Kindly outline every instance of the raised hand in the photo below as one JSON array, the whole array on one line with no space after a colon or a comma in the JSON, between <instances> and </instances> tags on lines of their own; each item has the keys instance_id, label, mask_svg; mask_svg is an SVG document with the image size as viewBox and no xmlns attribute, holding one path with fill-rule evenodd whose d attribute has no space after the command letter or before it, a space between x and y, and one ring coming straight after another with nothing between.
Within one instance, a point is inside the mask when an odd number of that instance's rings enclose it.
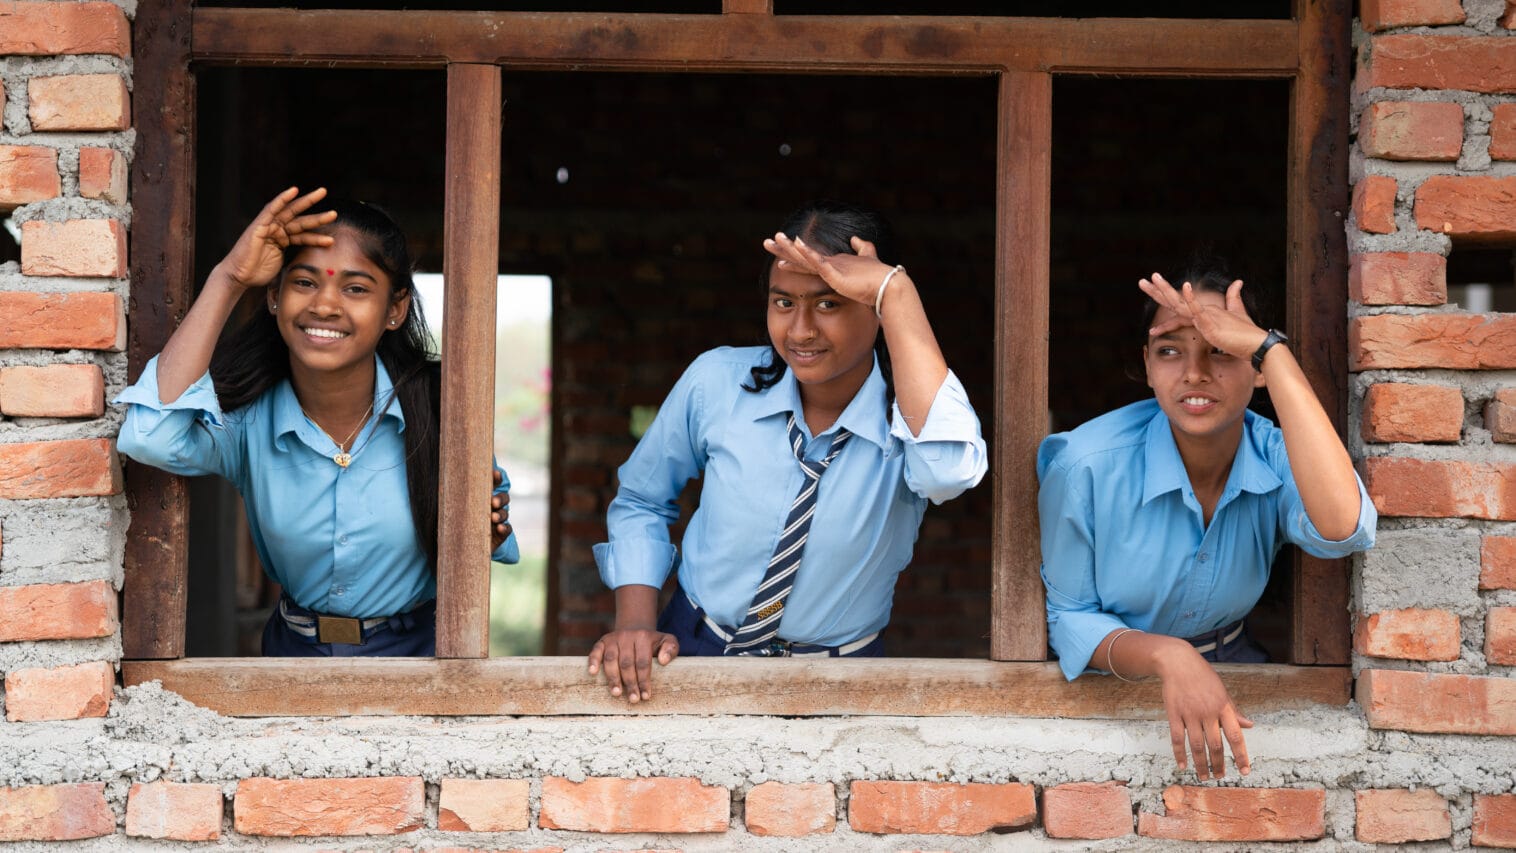
<instances>
[{"instance_id":1,"label":"raised hand","mask_svg":"<svg viewBox=\"0 0 1516 853\"><path fill-rule=\"evenodd\" d=\"M837 293L846 298L872 307L879 287L884 277L892 268L878 260L876 249L872 243L855 236L851 238L851 244L856 254L840 253L832 255L823 255L798 238L792 239L781 232L764 241L764 248L777 259L777 266L787 271L818 276Z\"/></svg>"},{"instance_id":2,"label":"raised hand","mask_svg":"<svg viewBox=\"0 0 1516 853\"><path fill-rule=\"evenodd\" d=\"M1139 281L1139 288L1160 306L1175 315L1156 324L1148 333L1152 336L1159 336L1185 326L1193 326L1211 346L1238 358L1249 358L1267 336L1267 332L1257 326L1247 312L1241 300L1242 280L1236 280L1229 286L1222 302L1200 300L1188 281L1178 291L1157 272L1150 278Z\"/></svg>"},{"instance_id":3,"label":"raised hand","mask_svg":"<svg viewBox=\"0 0 1516 853\"><path fill-rule=\"evenodd\" d=\"M603 671L605 680L613 697L624 697L631 704L651 699L652 661L656 658L659 664L666 666L676 658L679 652L679 643L674 636L652 629L616 629L607 634L594 645L588 657L589 673L593 676Z\"/></svg>"},{"instance_id":4,"label":"raised hand","mask_svg":"<svg viewBox=\"0 0 1516 853\"><path fill-rule=\"evenodd\" d=\"M259 287L269 284L278 274L283 265L283 252L290 245L313 246L330 246L334 240L331 236L312 232L317 228L333 221L337 215L336 210L302 216L306 210L326 196L326 189L320 188L298 197L298 188L290 187L268 202L244 231L228 254L217 266L229 281L244 288Z\"/></svg>"}]
</instances>

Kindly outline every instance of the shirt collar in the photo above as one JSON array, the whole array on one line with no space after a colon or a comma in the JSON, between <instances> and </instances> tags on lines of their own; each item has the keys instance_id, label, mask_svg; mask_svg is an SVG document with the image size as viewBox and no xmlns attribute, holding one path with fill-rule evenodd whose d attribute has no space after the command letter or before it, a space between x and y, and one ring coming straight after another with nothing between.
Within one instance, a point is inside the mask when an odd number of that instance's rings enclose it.
<instances>
[{"instance_id":1,"label":"shirt collar","mask_svg":"<svg viewBox=\"0 0 1516 853\"><path fill-rule=\"evenodd\" d=\"M1184 491L1190 488L1188 476L1173 437L1171 424L1160 408L1147 425L1144 448L1144 477L1143 504L1174 490ZM1283 482L1255 446L1257 423L1261 416L1247 409L1244 414L1243 431L1223 494L1244 491L1264 495L1280 487Z\"/></svg>"},{"instance_id":2,"label":"shirt collar","mask_svg":"<svg viewBox=\"0 0 1516 853\"><path fill-rule=\"evenodd\" d=\"M272 391L271 413L275 430L274 443L279 450L286 450L285 437L304 428L307 420L288 378L280 381ZM380 417L388 417L396 421L396 431L403 433L405 426L405 420L399 400L394 394L392 380L376 353L375 360L374 409L380 413Z\"/></svg>"},{"instance_id":3,"label":"shirt collar","mask_svg":"<svg viewBox=\"0 0 1516 853\"><path fill-rule=\"evenodd\" d=\"M888 449L889 441L884 397L885 385L876 356L870 374L833 426L825 434L834 432L838 426L844 427L858 437L869 441L882 448ZM797 383L791 370L787 369L775 384L756 393L743 391L736 404L735 411L749 417L754 421L780 414L796 413L797 417L803 412Z\"/></svg>"}]
</instances>

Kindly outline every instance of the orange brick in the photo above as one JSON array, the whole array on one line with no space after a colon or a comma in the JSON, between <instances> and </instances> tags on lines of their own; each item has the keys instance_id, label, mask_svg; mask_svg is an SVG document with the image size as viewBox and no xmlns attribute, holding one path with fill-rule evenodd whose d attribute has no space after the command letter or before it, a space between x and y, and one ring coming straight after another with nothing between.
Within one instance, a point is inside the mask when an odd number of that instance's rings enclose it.
<instances>
[{"instance_id":1,"label":"orange brick","mask_svg":"<svg viewBox=\"0 0 1516 853\"><path fill-rule=\"evenodd\" d=\"M1366 489L1381 515L1403 517L1463 517L1505 520L1516 518L1516 465L1492 463L1424 460L1394 457L1370 457L1362 462L1362 473Z\"/></svg>"},{"instance_id":2,"label":"orange brick","mask_svg":"<svg viewBox=\"0 0 1516 853\"><path fill-rule=\"evenodd\" d=\"M1349 294L1351 299L1366 305L1441 305L1447 302L1446 259L1437 253L1384 252L1355 255L1351 258L1349 272Z\"/></svg>"},{"instance_id":3,"label":"orange brick","mask_svg":"<svg viewBox=\"0 0 1516 853\"><path fill-rule=\"evenodd\" d=\"M1491 607L1487 613L1485 652L1488 663L1502 665L1516 665L1516 607Z\"/></svg>"},{"instance_id":4,"label":"orange brick","mask_svg":"<svg viewBox=\"0 0 1516 853\"><path fill-rule=\"evenodd\" d=\"M34 131L120 131L130 127L129 94L124 80L118 74L81 74L31 78L28 85L29 116Z\"/></svg>"},{"instance_id":5,"label":"orange brick","mask_svg":"<svg viewBox=\"0 0 1516 853\"><path fill-rule=\"evenodd\" d=\"M100 417L104 410L104 390L103 373L96 364L57 364L36 367L24 366L0 368L0 413L12 417Z\"/></svg>"},{"instance_id":6,"label":"orange brick","mask_svg":"<svg viewBox=\"0 0 1516 853\"><path fill-rule=\"evenodd\" d=\"M6 319L0 326L0 349L30 348L55 349L71 348L120 351L125 347L125 319L122 301L115 293L77 293L55 294L16 292L0 292L0 316Z\"/></svg>"},{"instance_id":7,"label":"orange brick","mask_svg":"<svg viewBox=\"0 0 1516 853\"><path fill-rule=\"evenodd\" d=\"M21 269L24 274L38 276L65 276L121 278L127 273L127 253L126 230L118 220L72 220L59 223L35 220L22 224Z\"/></svg>"},{"instance_id":8,"label":"orange brick","mask_svg":"<svg viewBox=\"0 0 1516 853\"><path fill-rule=\"evenodd\" d=\"M1506 314L1475 315L1458 313L1363 316L1352 318L1349 327L1350 370L1434 368L1459 369L1504 369L1516 367L1516 315Z\"/></svg>"},{"instance_id":9,"label":"orange brick","mask_svg":"<svg viewBox=\"0 0 1516 853\"><path fill-rule=\"evenodd\" d=\"M61 180L57 166L57 153L54 149L38 146L0 145L0 211L9 211L20 205L60 196L61 191Z\"/></svg>"},{"instance_id":10,"label":"orange brick","mask_svg":"<svg viewBox=\"0 0 1516 853\"><path fill-rule=\"evenodd\" d=\"M832 832L836 824L836 792L832 783L808 783L790 784L766 781L749 791L745 800L745 825L750 834L761 836L776 836L793 837Z\"/></svg>"},{"instance_id":11,"label":"orange brick","mask_svg":"<svg viewBox=\"0 0 1516 853\"><path fill-rule=\"evenodd\" d=\"M73 439L0 445L0 498L12 500L109 495L119 493L122 487L120 466L111 439Z\"/></svg>"},{"instance_id":12,"label":"orange brick","mask_svg":"<svg viewBox=\"0 0 1516 853\"><path fill-rule=\"evenodd\" d=\"M423 780L418 777L385 777L281 780L266 778L244 779L238 784L234 800L234 825L237 832L247 835L270 836L351 836L400 834L422 827L425 809Z\"/></svg>"},{"instance_id":13,"label":"orange brick","mask_svg":"<svg viewBox=\"0 0 1516 853\"><path fill-rule=\"evenodd\" d=\"M1498 20L1499 25L1508 29L1516 28L1516 3L1511 0L1506 0L1505 5L1505 10Z\"/></svg>"},{"instance_id":14,"label":"orange brick","mask_svg":"<svg viewBox=\"0 0 1516 853\"><path fill-rule=\"evenodd\" d=\"M1485 427L1489 430L1494 441L1504 443L1516 443L1516 389L1500 389L1486 405L1483 412Z\"/></svg>"},{"instance_id":15,"label":"orange brick","mask_svg":"<svg viewBox=\"0 0 1516 853\"><path fill-rule=\"evenodd\" d=\"M1046 789L1042 796L1043 823L1048 836L1053 838L1102 839L1125 836L1133 833L1133 812L1130 794L1125 784L1120 782L1108 782L1102 783L1080 782L1066 784Z\"/></svg>"},{"instance_id":16,"label":"orange brick","mask_svg":"<svg viewBox=\"0 0 1516 853\"><path fill-rule=\"evenodd\" d=\"M81 196L88 198L98 198L116 204L123 204L126 199L127 175L126 159L121 153L112 149L88 147L79 149L79 191Z\"/></svg>"},{"instance_id":17,"label":"orange brick","mask_svg":"<svg viewBox=\"0 0 1516 853\"><path fill-rule=\"evenodd\" d=\"M1358 621L1355 636L1354 649L1360 654L1374 657L1429 661L1450 661L1458 659L1461 639L1459 619L1456 614L1442 610L1416 609L1402 609L1369 614Z\"/></svg>"},{"instance_id":18,"label":"orange brick","mask_svg":"<svg viewBox=\"0 0 1516 853\"><path fill-rule=\"evenodd\" d=\"M1359 14L1362 27L1371 33L1395 27L1454 24L1462 23L1466 18L1459 0L1361 0Z\"/></svg>"},{"instance_id":19,"label":"orange brick","mask_svg":"<svg viewBox=\"0 0 1516 853\"><path fill-rule=\"evenodd\" d=\"M695 778L649 778L631 779L596 777L578 783L559 777L548 777L543 780L538 824L541 828L608 833L707 833L728 831L730 823L730 793L726 788L703 785ZM678 808L669 808L672 803L680 804Z\"/></svg>"},{"instance_id":20,"label":"orange brick","mask_svg":"<svg viewBox=\"0 0 1516 853\"><path fill-rule=\"evenodd\" d=\"M963 784L893 781L856 781L851 784L849 823L855 831L880 834L906 833L919 834L975 835L987 832L1028 827L1036 817L1033 787L1025 784Z\"/></svg>"},{"instance_id":21,"label":"orange brick","mask_svg":"<svg viewBox=\"0 0 1516 853\"><path fill-rule=\"evenodd\" d=\"M1499 160L1509 160L1516 159L1516 103L1495 104L1492 108L1493 115L1490 125L1490 134L1491 140L1489 150L1491 158Z\"/></svg>"},{"instance_id":22,"label":"orange brick","mask_svg":"<svg viewBox=\"0 0 1516 853\"><path fill-rule=\"evenodd\" d=\"M1472 242L1511 242L1516 236L1516 181L1516 177L1499 177L1436 175L1426 179L1416 190L1414 212L1418 227Z\"/></svg>"},{"instance_id":23,"label":"orange brick","mask_svg":"<svg viewBox=\"0 0 1516 853\"><path fill-rule=\"evenodd\" d=\"M1361 434L1366 442L1459 442L1463 424L1463 399L1461 390L1457 387L1395 383L1377 383L1368 388L1365 394Z\"/></svg>"},{"instance_id":24,"label":"orange brick","mask_svg":"<svg viewBox=\"0 0 1516 853\"><path fill-rule=\"evenodd\" d=\"M1365 669L1358 676L1355 698L1364 709L1370 728L1433 733L1495 735L1516 735L1516 681L1504 678L1372 669Z\"/></svg>"},{"instance_id":25,"label":"orange brick","mask_svg":"<svg viewBox=\"0 0 1516 853\"><path fill-rule=\"evenodd\" d=\"M6 615L0 621L0 642L95 638L111 636L117 628L117 596L107 581L94 581L85 583L40 584L0 587L0 612Z\"/></svg>"},{"instance_id":26,"label":"orange brick","mask_svg":"<svg viewBox=\"0 0 1516 853\"><path fill-rule=\"evenodd\" d=\"M1375 87L1461 90L1484 93L1502 93L1516 91L1516 43L1502 36L1392 34L1372 36L1363 47L1366 61L1360 64L1355 85L1361 90Z\"/></svg>"},{"instance_id":27,"label":"orange brick","mask_svg":"<svg viewBox=\"0 0 1516 853\"><path fill-rule=\"evenodd\" d=\"M1484 795L1476 794L1474 798L1474 809L1472 842L1475 846L1509 848L1516 848L1516 795Z\"/></svg>"},{"instance_id":28,"label":"orange brick","mask_svg":"<svg viewBox=\"0 0 1516 853\"><path fill-rule=\"evenodd\" d=\"M1426 841L1450 838L1452 833L1451 820L1447 800L1428 788L1417 791L1391 789L1387 790L1368 790L1356 792L1356 836L1359 841L1371 843L1396 844L1417 841Z\"/></svg>"},{"instance_id":29,"label":"orange brick","mask_svg":"<svg viewBox=\"0 0 1516 853\"><path fill-rule=\"evenodd\" d=\"M1394 216L1396 203L1397 183L1394 178L1378 175L1366 175L1353 187L1352 208L1357 226L1360 230L1371 233L1389 234L1396 231Z\"/></svg>"},{"instance_id":30,"label":"orange brick","mask_svg":"<svg viewBox=\"0 0 1516 853\"><path fill-rule=\"evenodd\" d=\"M1516 537L1486 535L1482 540L1481 553L1481 572L1479 586L1481 590L1502 589L1516 589Z\"/></svg>"},{"instance_id":31,"label":"orange brick","mask_svg":"<svg viewBox=\"0 0 1516 853\"><path fill-rule=\"evenodd\" d=\"M114 816L104 797L104 782L32 786L16 788L0 788L0 842L15 841L62 841L97 837L114 834L116 826Z\"/></svg>"},{"instance_id":32,"label":"orange brick","mask_svg":"<svg viewBox=\"0 0 1516 853\"><path fill-rule=\"evenodd\" d=\"M522 831L529 828L529 780L508 780L444 779L441 784L437 828L445 831L490 832Z\"/></svg>"},{"instance_id":33,"label":"orange brick","mask_svg":"<svg viewBox=\"0 0 1516 853\"><path fill-rule=\"evenodd\" d=\"M114 671L110 663L102 661L46 669L15 669L7 673L5 680L6 718L12 722L34 722L104 717L110 704L114 682Z\"/></svg>"},{"instance_id":34,"label":"orange brick","mask_svg":"<svg viewBox=\"0 0 1516 853\"><path fill-rule=\"evenodd\" d=\"M219 839L224 810L224 799L219 786L212 784L184 784L159 781L153 783L132 785L128 797L125 832L129 836L186 841L210 841Z\"/></svg>"},{"instance_id":35,"label":"orange brick","mask_svg":"<svg viewBox=\"0 0 1516 853\"><path fill-rule=\"evenodd\" d=\"M1366 156L1394 160L1455 161L1461 150L1463 134L1463 112L1460 104L1445 102L1380 102L1372 104L1366 109L1359 126L1358 141Z\"/></svg>"},{"instance_id":36,"label":"orange brick","mask_svg":"<svg viewBox=\"0 0 1516 853\"><path fill-rule=\"evenodd\" d=\"M1324 837L1325 795L1324 790L1219 788L1175 785L1166 789L1163 795L1166 814L1139 813L1138 832L1142 836L1174 840L1209 841L1296 841Z\"/></svg>"},{"instance_id":37,"label":"orange brick","mask_svg":"<svg viewBox=\"0 0 1516 853\"><path fill-rule=\"evenodd\" d=\"M0 54L43 56L66 54L107 54L125 58L130 55L130 30L124 11L117 5L107 2L55 3L21 2L0 2L0 20L5 24L0 29Z\"/></svg>"}]
</instances>

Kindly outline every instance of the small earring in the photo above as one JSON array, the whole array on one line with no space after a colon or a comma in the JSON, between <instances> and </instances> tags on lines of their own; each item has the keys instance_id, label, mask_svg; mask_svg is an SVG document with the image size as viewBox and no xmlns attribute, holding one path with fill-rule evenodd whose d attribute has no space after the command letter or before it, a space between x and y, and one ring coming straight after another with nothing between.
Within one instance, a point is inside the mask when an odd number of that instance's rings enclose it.
<instances>
[{"instance_id":1,"label":"small earring","mask_svg":"<svg viewBox=\"0 0 1516 853\"><path fill-rule=\"evenodd\" d=\"M398 325L398 321L392 320L388 323L392 327L394 327Z\"/></svg>"}]
</instances>

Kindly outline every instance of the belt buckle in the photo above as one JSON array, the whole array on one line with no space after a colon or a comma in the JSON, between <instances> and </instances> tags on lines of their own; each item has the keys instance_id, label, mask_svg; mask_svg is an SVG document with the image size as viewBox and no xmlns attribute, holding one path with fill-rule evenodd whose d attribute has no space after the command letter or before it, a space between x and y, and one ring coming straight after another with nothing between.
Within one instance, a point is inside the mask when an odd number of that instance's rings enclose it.
<instances>
[{"instance_id":1,"label":"belt buckle","mask_svg":"<svg viewBox=\"0 0 1516 853\"><path fill-rule=\"evenodd\" d=\"M792 656L792 643L789 641L781 640L776 638L769 643L763 654L766 656Z\"/></svg>"},{"instance_id":2,"label":"belt buckle","mask_svg":"<svg viewBox=\"0 0 1516 853\"><path fill-rule=\"evenodd\" d=\"M317 619L317 632L319 641L325 643L336 643L354 645L362 645L364 641L362 635L361 620L354 618L319 615Z\"/></svg>"}]
</instances>

